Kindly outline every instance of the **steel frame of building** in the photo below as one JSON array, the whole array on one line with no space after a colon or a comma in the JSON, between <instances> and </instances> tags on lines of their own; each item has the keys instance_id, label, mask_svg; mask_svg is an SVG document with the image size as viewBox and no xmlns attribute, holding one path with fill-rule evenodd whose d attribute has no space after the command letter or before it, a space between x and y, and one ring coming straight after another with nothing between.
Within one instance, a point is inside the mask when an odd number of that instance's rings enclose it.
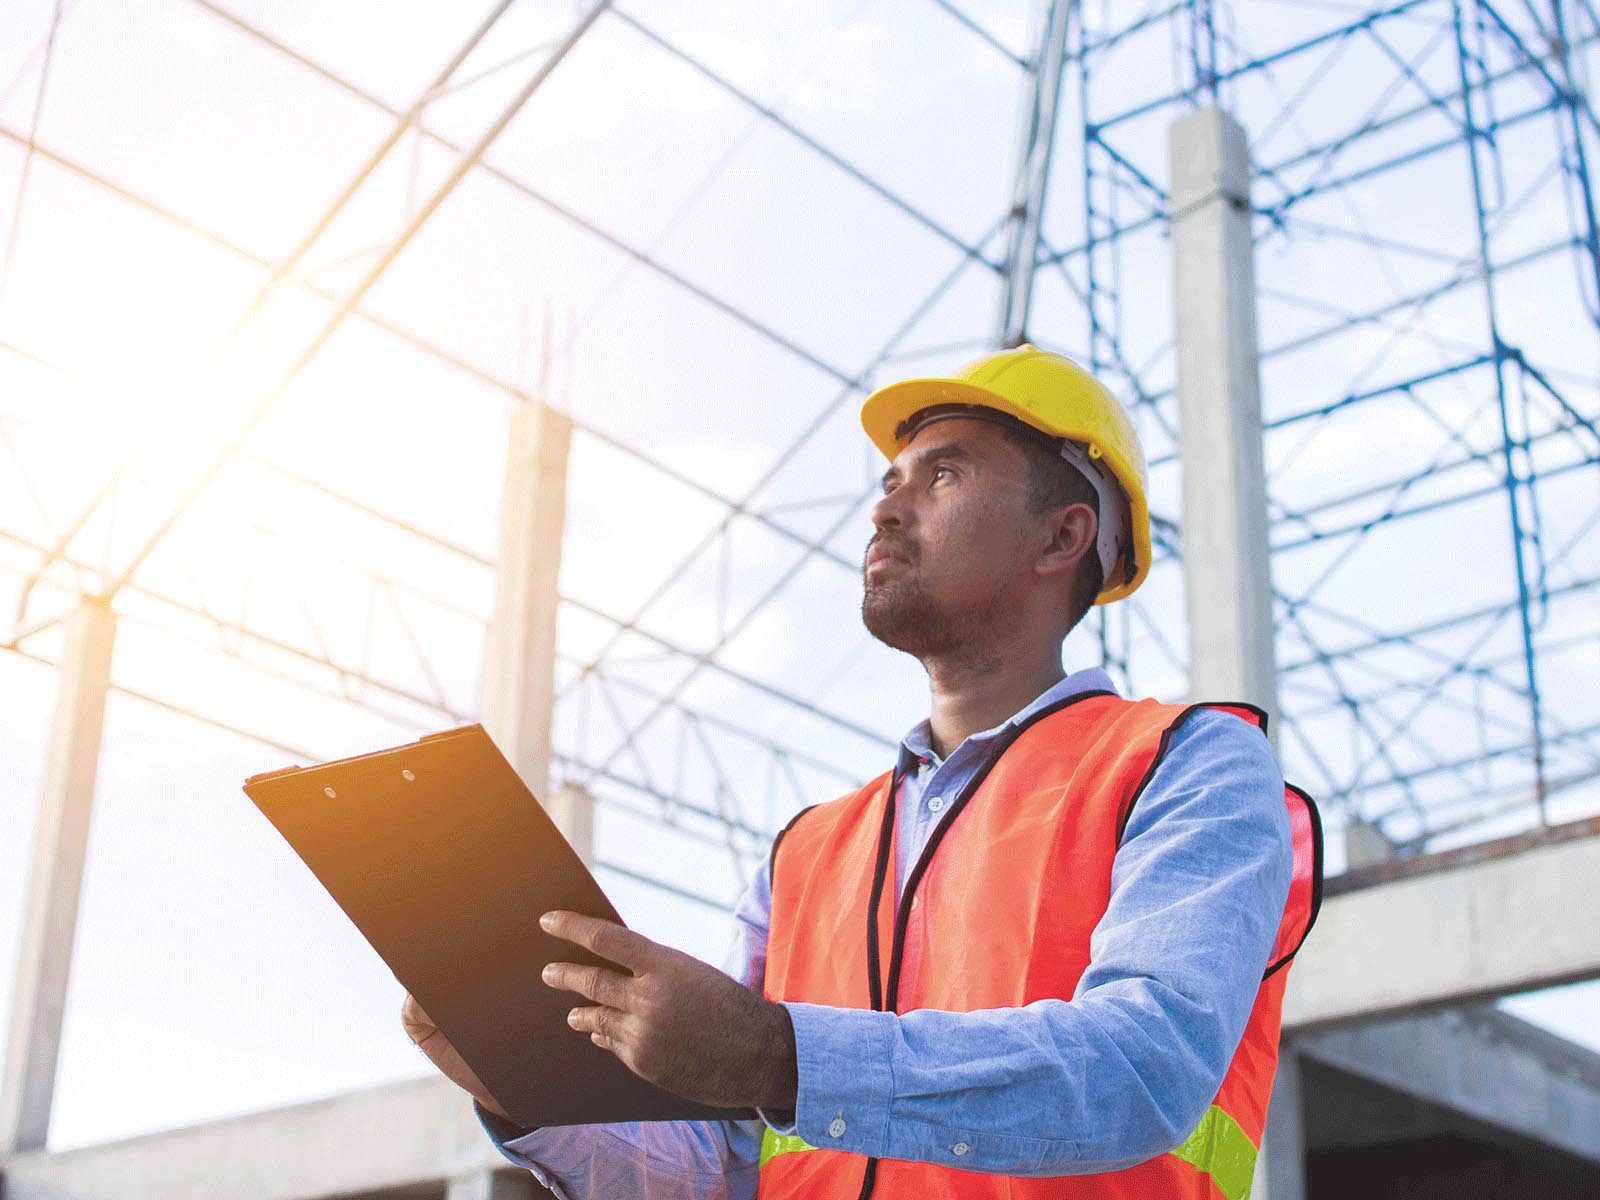
<instances>
[{"instance_id":1,"label":"steel frame of building","mask_svg":"<svg viewBox=\"0 0 1600 1200\"><path fill-rule=\"evenodd\" d=\"M1257 249L1292 236L1301 206L1330 194L1377 186L1388 174L1449 155L1469 163L1474 237L1443 280L1386 304L1334 314L1322 328L1262 348L1262 366L1362 326L1390 324L1397 315L1425 326L1429 306L1464 290L1478 294L1487 319L1481 338L1421 372L1368 387L1358 381L1327 403L1267 417L1266 436L1398 395L1427 409L1432 385L1460 377L1487 391L1501 434L1492 452L1501 480L1418 501L1409 494L1492 458L1458 439L1426 471L1304 507L1270 498L1274 556L1317 543L1342 544L1341 560L1379 528L1499 492L1508 508L1516 593L1498 604L1430 624L1384 629L1319 606L1318 585L1276 592L1281 627L1305 649L1279 669L1290 736L1311 716L1338 711L1368 751L1352 771L1329 767L1303 736L1295 743L1318 770L1324 801L1378 825L1401 853L1411 852L1520 807L1543 824L1552 792L1593 784L1597 760L1591 725L1555 716L1540 696L1540 662L1593 645L1594 630L1540 642L1552 601L1587 594L1594 581L1592 557L1564 584L1552 586L1551 573L1595 523L1587 520L1563 545L1547 546L1540 522L1540 495L1555 478L1600 467L1594 381L1579 377L1564 385L1539 364L1542 348L1509 342L1497 279L1513 270L1567 259L1576 271L1590 333L1600 330L1600 257L1590 163L1599 130L1580 63L1600 34L1593 5L1554 2L1543 9L1474 1L1346 6L1348 19L1263 54L1251 53L1227 27L1229 6L1194 0L1153 9L1115 29L1086 32L1080 22L1072 49L1080 68L1086 232L1081 244L1049 254L1051 266L1079 268L1071 284L1088 314L1090 359L1170 428L1169 391L1147 382L1148 364L1133 365L1118 335L1125 305L1117 285L1122 243L1169 218L1166 193L1117 141L1123 125L1152 113L1220 103L1241 83L1310 61L1306 81L1267 125L1285 124L1353 41L1376 44L1393 66L1393 82L1344 130L1289 153L1253 152ZM1188 85L1105 114L1095 104L1095 58L1151 24L1166 24L1189 64ZM1467 706L1440 693L1460 678L1513 695L1525 708L1526 724L1509 728L1514 740L1482 741L1474 755L1443 756L1408 733L1412 721L1429 703L1457 704L1481 727L1507 724L1481 701ZM1510 220L1551 174L1567 203L1568 228L1558 238L1514 256L1495 253ZM1454 57L1454 86L1442 88L1415 69L1434 41L1409 60L1389 41L1393 27L1430 20ZM1559 154L1539 180L1509 182L1501 146L1536 121L1555 131ZM1405 645L1437 665L1430 676L1393 677L1378 687L1355 687L1341 671L1371 651ZM1475 771L1506 757L1527 763L1510 796L1486 792ZM1303 615L1320 611L1356 633L1361 641L1331 649L1304 624ZM1516 654L1479 653L1496 625L1510 615L1520 624ZM1480 640L1455 653L1438 652L1426 640L1444 631L1479 626ZM1363 229L1342 232L1380 254L1417 254L1418 248ZM1329 525L1322 514L1368 498L1384 502L1377 516ZM1419 798L1414 784L1433 775L1449 775L1458 798ZM1128 622L1119 642L1102 622L1107 661L1128 664ZM1388 751L1408 741L1430 760L1407 770ZM1542 467L1534 451L1557 440L1571 446L1570 457ZM1569 768L1552 775L1548 758L1558 746ZM1176 553L1175 527L1159 528L1164 549ZM1404 696L1410 706L1391 718L1383 704ZM1537 94L1530 104L1514 89L1530 80ZM1399 92L1415 93L1414 101L1390 110ZM1434 137L1441 119L1455 130Z\"/></svg>"},{"instance_id":2,"label":"steel frame of building","mask_svg":"<svg viewBox=\"0 0 1600 1200\"><path fill-rule=\"evenodd\" d=\"M87 538L140 468L138 452L48 545L0 524L4 566L22 576L21 604L0 646L48 662L48 635L82 594L129 600L133 614L320 694L372 708L416 730L472 718L471 707L450 696L421 638L411 640L425 689L405 684L393 664L334 652L320 635L296 645L250 626L247 598L235 614L142 586L140 568L228 464L252 461L244 439L343 323L355 316L522 402L528 390L364 309L362 301L428 219L470 173L485 173L829 378L837 389L754 485L733 496L579 420L577 431L717 504L724 515L633 610L613 613L575 595L561 602L612 629L597 651L567 658L558 703L577 732L553 761L606 805L685 828L747 869L782 816L851 775L818 753L684 701L691 682L717 675L883 754L894 738L838 712L812 697L721 663L718 655L815 560L856 572L829 544L870 503L874 489L814 501L833 516L819 535L799 529L760 495L779 467L912 345L912 331L970 265L992 273L1002 303L994 330L972 330L972 347L1027 338L1081 354L1129 396L1141 421L1174 439L1169 347L1130 346L1133 306L1123 260L1140 237L1161 236L1169 217L1166 191L1133 127L1205 104L1237 105L1240 91L1298 71L1308 80L1266 125L1280 128L1352 44L1378 48L1393 70L1381 103L1337 132L1285 153L1258 136L1253 206L1259 250L1316 227L1312 201L1378 187L1391 173L1453 155L1469 164L1475 236L1463 253L1411 245L1364 230L1336 230L1381 259L1443 267L1377 304L1324 306L1322 325L1263 346L1263 369L1357 330L1421 331L1454 355L1417 373L1367 383L1365 363L1335 398L1300 411L1269 410L1265 433L1276 438L1399 398L1432 412L1445 444L1428 470L1301 506L1271 496L1274 555L1335 544L1341 555L1308 587L1278 589L1286 752L1329 808L1375 825L1404 852L1467 835L1491 818L1544 820L1556 795L1591 795L1600 753L1600 723L1552 710L1540 685L1549 661L1594 644L1595 624L1544 639L1554 605L1594 606L1600 561L1568 562L1596 519L1552 545L1542 517L1555 482L1600 469L1596 386L1508 335L1500 279L1512 270L1574 268L1591 332L1600 331L1600 257L1591 164L1600 134L1585 75L1600 33L1593 3L1435 0L1324 6L1338 18L1264 54L1246 49L1234 5L1182 0L1099 21L1066 0L1041 7L1033 51L1020 55L955 2L929 0L1023 72L1028 84L1014 207L972 242L630 13L605 1L586 6L563 34L496 68L526 72L512 100L466 145L428 130L428 105L463 84L462 66L512 3L500 3L409 109L397 110L210 0L189 1L390 116L392 132L284 260L271 263L56 151L33 130L0 129L26 155L6 263L24 229L29 163L47 162L270 272L234 331L238 335L283 287L301 287L333 307L269 388L228 414L226 436L132 553L98 562ZM483 158L497 137L594 24L619 21L960 253L957 263L864 364L833 362ZM1383 622L1320 599L1320 583L1373 532L1489 496L1505 499L1516 593L1441 620ZM305 267L323 235L410 139L426 141L455 164L345 290L326 287ZM710 646L680 645L645 625L653 606L695 566L713 558L723 578L738 570L733 535L755 525L789 546L790 564L738 615L721 611ZM1106 662L1129 685L1156 660L1183 667L1160 613L1135 601L1092 618ZM1186 67L1184 84L1120 106L1100 101L1102 64L1119 49L1149 36L1169 37ZM1464 382L1496 415L1501 438L1489 449L1455 435L1433 389ZM452 609L464 623L487 617L357 563L372 605L388 605L403 625L419 607ZM1045 216L1062 199L1051 169L1069 149L1082 161L1081 241L1052 245ZM1567 227L1533 247L1502 255L1499 244L1535 192L1563 197ZM486 572L485 556L382 514L259 458L254 464ZM1536 125L1560 147L1545 176L1508 185L1505 147ZM1429 310L1465 292L1478 297L1488 321L1470 342L1426 330ZM1399 48L1420 25L1455 58L1455 84L1443 88ZM1449 710L1479 735L1475 749L1437 746L1412 731L1420 713ZM671 687L644 688L616 667L640 641L681 670ZM1078 298L1082 333L1057 323L1035 298L1035 280L1048 276ZM265 729L243 729L200 709L134 691L149 701L307 758L315 754ZM1336 715L1358 750L1338 763L1306 728ZM1158 560L1181 556L1181 519L1156 513ZM0 450L25 477L29 466L9 436L19 423L0 412ZM633 876L715 908L730 900L634 872ZM1516 647L1481 650L1507 618L1520 626ZM588 736L586 714L601 710L621 736ZM680 784L691 762L716 780L710 790ZM42 99L57 25L72 9L60 4L43 55ZM316 586L296 581L314 630ZM741 750L755 749L760 769L732 765ZM1176 451L1159 446L1151 470L1171 466ZM1409 671L1388 665L1396 647L1410 651ZM1441 643L1464 630L1478 639L1453 650ZM41 362L31 350L0 341L0 348ZM1350 506L1368 502L1377 514L1351 517Z\"/></svg>"}]
</instances>

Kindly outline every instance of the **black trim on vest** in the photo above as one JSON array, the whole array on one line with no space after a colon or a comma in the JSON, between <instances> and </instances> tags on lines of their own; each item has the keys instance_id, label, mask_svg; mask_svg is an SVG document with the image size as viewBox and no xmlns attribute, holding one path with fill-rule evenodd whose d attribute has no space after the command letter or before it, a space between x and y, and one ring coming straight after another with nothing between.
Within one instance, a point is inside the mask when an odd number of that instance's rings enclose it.
<instances>
[{"instance_id":1,"label":"black trim on vest","mask_svg":"<svg viewBox=\"0 0 1600 1200\"><path fill-rule=\"evenodd\" d=\"M1132 812L1167 753L1173 735L1195 712L1211 706L1202 702L1187 705L1179 714L1161 733L1157 748L1146 771L1135 788L1120 818L1115 838L1119 848Z\"/></svg>"},{"instance_id":2,"label":"black trim on vest","mask_svg":"<svg viewBox=\"0 0 1600 1200\"><path fill-rule=\"evenodd\" d=\"M1242 708L1255 714L1259 719L1259 728L1263 735L1267 734L1269 716L1267 712L1259 706L1243 701L1195 702L1187 706L1162 733L1156 752L1145 774L1141 779L1120 818L1116 838L1119 848L1134 807L1150 782L1156 770L1167 753L1172 736L1197 710L1208 708Z\"/></svg>"},{"instance_id":3,"label":"black trim on vest","mask_svg":"<svg viewBox=\"0 0 1600 1200\"><path fill-rule=\"evenodd\" d=\"M808 812L818 805L808 805L795 814L775 835L769 851L768 861L769 873L769 894L772 887L776 869L776 860L779 844L792 827Z\"/></svg>"},{"instance_id":4,"label":"black trim on vest","mask_svg":"<svg viewBox=\"0 0 1600 1200\"><path fill-rule=\"evenodd\" d=\"M880 995L877 912L891 854L897 791L901 776L897 768L885 802L885 812L877 851L873 886L868 902L868 939L869 987L875 1011L894 1011L911 903L916 889L946 832L1009 747L1036 722L1080 701L1118 694L1111 690L1098 689L1077 693L1044 708L996 739L996 744L934 830L906 882L896 915L886 996ZM869 1156L858 1200L869 1200L874 1186L877 1158Z\"/></svg>"},{"instance_id":5,"label":"black trim on vest","mask_svg":"<svg viewBox=\"0 0 1600 1200\"><path fill-rule=\"evenodd\" d=\"M1275 963L1268 967L1263 976L1264 980L1286 966L1294 959L1305 942L1320 912L1323 896L1324 843L1322 826L1319 809L1311 796L1298 786L1286 783L1286 787L1301 799L1306 806L1311 824L1313 844L1313 864L1311 909L1305 927L1296 946Z\"/></svg>"},{"instance_id":6,"label":"black trim on vest","mask_svg":"<svg viewBox=\"0 0 1600 1200\"><path fill-rule=\"evenodd\" d=\"M867 962L869 1002L873 1010L883 1011L883 986L878 933L878 915L879 900L887 871L889 855L886 849L892 840L895 811L895 797L904 776L898 764L892 774L884 808L884 816L880 827L879 850L876 856L867 917Z\"/></svg>"},{"instance_id":7,"label":"black trim on vest","mask_svg":"<svg viewBox=\"0 0 1600 1200\"><path fill-rule=\"evenodd\" d=\"M1269 715L1266 710L1256 705L1242 701L1217 703L1225 703L1228 707L1243 708L1255 713L1260 719L1259 727L1264 735L1269 733Z\"/></svg>"},{"instance_id":8,"label":"black trim on vest","mask_svg":"<svg viewBox=\"0 0 1600 1200\"><path fill-rule=\"evenodd\" d=\"M934 830L907 879L897 912L886 996L881 1011L894 1011L912 900L916 889L931 863L934 854L951 826L1008 748L1036 722L1081 701L1103 696L1116 696L1115 691L1095 690L1077 693L1041 710L997 740L1000 745L993 749ZM889 838L882 837L879 850L880 884L871 896L872 914L875 918L881 884L881 868L886 867L890 849ZM895 801L892 793L886 805L885 831L892 828Z\"/></svg>"},{"instance_id":9,"label":"black trim on vest","mask_svg":"<svg viewBox=\"0 0 1600 1200\"><path fill-rule=\"evenodd\" d=\"M784 837L805 814L819 806L815 805L810 805L803 808L798 812L775 834L768 857L769 891L769 899L775 889L776 860L779 846ZM765 986L765 964L763 970L763 990Z\"/></svg>"},{"instance_id":10,"label":"black trim on vest","mask_svg":"<svg viewBox=\"0 0 1600 1200\"><path fill-rule=\"evenodd\" d=\"M865 1163L862 1185L857 1200L867 1200L871 1196L875 1181L876 1167L879 1160L870 1156Z\"/></svg>"},{"instance_id":11,"label":"black trim on vest","mask_svg":"<svg viewBox=\"0 0 1600 1200\"><path fill-rule=\"evenodd\" d=\"M1269 716L1261 707L1242 701L1195 702L1187 706L1162 733L1156 752L1120 819L1116 839L1120 845L1133 810L1169 749L1171 737L1197 711L1204 708L1242 708L1250 711L1260 718L1259 730L1266 735ZM1311 821L1313 844L1313 892L1310 916L1299 940L1293 949L1265 970L1263 981L1290 963L1306 940L1320 910L1323 890L1323 834L1319 810L1311 796L1298 786L1285 781L1285 787L1299 797L1306 807Z\"/></svg>"}]
</instances>

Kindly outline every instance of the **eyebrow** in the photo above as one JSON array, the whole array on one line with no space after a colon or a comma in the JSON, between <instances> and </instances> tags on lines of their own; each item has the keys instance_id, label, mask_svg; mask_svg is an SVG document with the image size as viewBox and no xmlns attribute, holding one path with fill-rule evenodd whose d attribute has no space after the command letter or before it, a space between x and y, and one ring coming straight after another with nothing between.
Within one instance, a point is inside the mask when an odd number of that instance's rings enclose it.
<instances>
[{"instance_id":1,"label":"eyebrow","mask_svg":"<svg viewBox=\"0 0 1600 1200\"><path fill-rule=\"evenodd\" d=\"M978 457L962 445L952 443L932 448L917 455L912 461L913 466L936 460L976 462ZM880 479L881 486L886 486L901 474L899 468L892 463Z\"/></svg>"}]
</instances>

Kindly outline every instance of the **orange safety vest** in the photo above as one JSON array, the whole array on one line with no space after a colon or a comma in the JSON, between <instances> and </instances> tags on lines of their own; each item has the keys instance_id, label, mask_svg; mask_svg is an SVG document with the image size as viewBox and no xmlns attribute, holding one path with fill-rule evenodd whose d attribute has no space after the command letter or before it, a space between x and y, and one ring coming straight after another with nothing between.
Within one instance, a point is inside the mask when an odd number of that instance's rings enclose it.
<instances>
[{"instance_id":1,"label":"orange safety vest","mask_svg":"<svg viewBox=\"0 0 1600 1200\"><path fill-rule=\"evenodd\" d=\"M989 758L946 812L908 878L897 909L887 880L895 859L895 805L900 773L885 773L853 793L803 811L777 839L772 850L772 913L763 994L768 998L902 1013L923 1008L957 1011L1023 1006L1043 998L1070 999L1090 960L1090 934L1108 907L1113 860L1130 814L1181 723L1201 706L1230 712L1265 730L1265 713L1245 704L1169 705L1097 691L1069 696L1000 736ZM1313 923L1320 899L1321 837L1316 807L1304 791L1285 785L1294 852L1293 880L1269 963L1237 1050L1208 1111L1183 1145L1137 1166L1110 1173L1048 1177L1006 1176L933 1163L870 1158L763 1131L759 1200L932 1200L988 1198L1240 1200L1248 1195L1277 1061L1281 1005L1288 965Z\"/></svg>"}]
</instances>

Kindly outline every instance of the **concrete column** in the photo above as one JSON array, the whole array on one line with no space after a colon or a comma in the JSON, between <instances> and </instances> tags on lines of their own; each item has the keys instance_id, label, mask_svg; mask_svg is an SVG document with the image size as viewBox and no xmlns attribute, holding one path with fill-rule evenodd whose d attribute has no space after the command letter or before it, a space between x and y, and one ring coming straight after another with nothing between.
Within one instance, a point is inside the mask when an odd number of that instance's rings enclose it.
<instances>
[{"instance_id":1,"label":"concrete column","mask_svg":"<svg viewBox=\"0 0 1600 1200\"><path fill-rule=\"evenodd\" d=\"M43 1149L46 1145L107 696L116 624L115 616L106 604L86 599L68 620L65 652L58 671L58 690L48 746L40 808L21 933L4 1073L0 1080L0 1153Z\"/></svg>"},{"instance_id":2,"label":"concrete column","mask_svg":"<svg viewBox=\"0 0 1600 1200\"><path fill-rule=\"evenodd\" d=\"M1350 817L1345 826L1346 863L1348 868L1353 869L1391 860L1395 857L1394 846L1384 834L1379 826L1356 817Z\"/></svg>"},{"instance_id":3,"label":"concrete column","mask_svg":"<svg viewBox=\"0 0 1600 1200\"><path fill-rule=\"evenodd\" d=\"M531 1200L551 1196L549 1192L537 1183L530 1173L520 1170L480 1170L449 1180L445 1194L445 1200Z\"/></svg>"},{"instance_id":4,"label":"concrete column","mask_svg":"<svg viewBox=\"0 0 1600 1200\"><path fill-rule=\"evenodd\" d=\"M557 587L564 522L567 464L572 427L570 418L543 404L533 401L519 408L510 421L496 578L495 608L485 647L483 723L495 742L541 803L546 803L555 676Z\"/></svg>"},{"instance_id":5,"label":"concrete column","mask_svg":"<svg viewBox=\"0 0 1600 1200\"><path fill-rule=\"evenodd\" d=\"M1248 700L1276 716L1276 678L1264 476L1249 201L1250 172L1246 139L1240 126L1224 112L1210 107L1178 119L1171 129L1171 228L1174 253L1180 446L1183 482L1182 543L1190 632L1190 688L1193 699Z\"/></svg>"},{"instance_id":6,"label":"concrete column","mask_svg":"<svg viewBox=\"0 0 1600 1200\"><path fill-rule=\"evenodd\" d=\"M1285 1038L1280 1048L1280 1059L1273 1087L1264 1139L1256 1161L1251 1200L1303 1200L1306 1194L1302 1086L1299 1052L1292 1040Z\"/></svg>"},{"instance_id":7,"label":"concrete column","mask_svg":"<svg viewBox=\"0 0 1600 1200\"><path fill-rule=\"evenodd\" d=\"M554 822L585 863L593 869L594 863L594 802L592 796L579 784L567 784L559 789L549 800L543 802Z\"/></svg>"}]
</instances>

